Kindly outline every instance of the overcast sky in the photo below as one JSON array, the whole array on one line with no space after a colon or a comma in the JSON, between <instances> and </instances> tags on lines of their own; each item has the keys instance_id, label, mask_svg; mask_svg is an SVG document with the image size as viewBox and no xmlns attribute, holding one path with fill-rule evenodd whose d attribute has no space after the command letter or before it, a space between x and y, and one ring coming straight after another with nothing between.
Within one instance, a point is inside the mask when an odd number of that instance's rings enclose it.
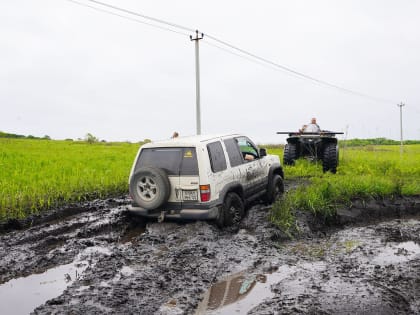
<instances>
[{"instance_id":1,"label":"overcast sky","mask_svg":"<svg viewBox=\"0 0 420 315\"><path fill-rule=\"evenodd\" d=\"M202 133L244 132L258 143L284 143L285 137L276 135L277 131L296 130L315 116L322 129L345 131L348 127L348 138L365 138L382 137L399 139L399 109L396 102L404 101L403 116L404 138L420 140L420 0L393 1L389 0L269 1L225 0L199 1L171 0L136 1L130 0L102 0L107 3L199 30L257 55L306 74L342 87L392 101L380 102L346 93L308 81L234 55L211 45L215 43L206 38L200 42ZM188 36L166 31L80 6L65 0L2 0L0 6L0 131L39 136L48 135L54 139L81 138L89 132L101 139L116 141L168 138L174 131L187 136L195 133L195 80L194 47ZM77 1L93 5L85 0Z\"/></svg>"}]
</instances>

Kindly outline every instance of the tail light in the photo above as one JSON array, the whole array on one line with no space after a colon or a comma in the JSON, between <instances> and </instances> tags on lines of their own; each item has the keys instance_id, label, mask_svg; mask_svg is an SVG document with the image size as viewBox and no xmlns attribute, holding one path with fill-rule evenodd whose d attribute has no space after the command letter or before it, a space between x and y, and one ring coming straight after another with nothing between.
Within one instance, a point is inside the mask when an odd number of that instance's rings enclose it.
<instances>
[{"instance_id":1,"label":"tail light","mask_svg":"<svg viewBox=\"0 0 420 315\"><path fill-rule=\"evenodd\" d=\"M211 191L210 189L210 185L200 185L200 197L202 202L206 202L210 200Z\"/></svg>"}]
</instances>

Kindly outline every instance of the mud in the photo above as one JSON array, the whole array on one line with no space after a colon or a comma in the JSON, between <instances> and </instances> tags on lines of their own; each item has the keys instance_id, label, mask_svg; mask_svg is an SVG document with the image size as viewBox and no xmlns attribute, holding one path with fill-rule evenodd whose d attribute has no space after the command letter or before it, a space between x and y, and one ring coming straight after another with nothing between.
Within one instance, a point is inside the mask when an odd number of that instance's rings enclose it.
<instances>
[{"instance_id":1,"label":"mud","mask_svg":"<svg viewBox=\"0 0 420 315\"><path fill-rule=\"evenodd\" d=\"M286 235L268 222L269 208L258 204L252 207L238 226L223 230L208 222L147 222L140 218L132 217L125 209L128 199L99 200L71 207L79 210L63 214L57 210L26 225L19 221L18 228L9 226L0 236L0 305L8 305L7 313L16 314L104 314L348 314L415 314L420 312L420 209L419 197L399 200L360 202L349 208L340 210L339 215L330 222L302 213L298 213L299 238L288 240ZM18 296L26 303L13 302L12 296ZM369 213L368 221L364 223L363 212ZM287 183L289 190L295 183Z\"/></svg>"}]
</instances>

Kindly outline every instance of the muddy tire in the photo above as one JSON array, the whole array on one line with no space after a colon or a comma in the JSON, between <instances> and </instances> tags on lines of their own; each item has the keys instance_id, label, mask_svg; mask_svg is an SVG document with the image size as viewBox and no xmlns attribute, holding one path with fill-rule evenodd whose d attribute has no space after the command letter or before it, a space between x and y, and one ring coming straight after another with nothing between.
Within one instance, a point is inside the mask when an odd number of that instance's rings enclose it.
<instances>
[{"instance_id":1,"label":"muddy tire","mask_svg":"<svg viewBox=\"0 0 420 315\"><path fill-rule=\"evenodd\" d=\"M334 143L329 143L325 145L323 157L323 172L325 172L329 171L334 174L336 173L338 164L338 146Z\"/></svg>"},{"instance_id":2,"label":"muddy tire","mask_svg":"<svg viewBox=\"0 0 420 315\"><path fill-rule=\"evenodd\" d=\"M244 204L241 198L237 194L232 192L233 193L228 193L221 208L220 209L218 218L216 220L217 225L222 228L223 227L231 226L240 222L240 221L244 215L245 210L244 208Z\"/></svg>"},{"instance_id":3,"label":"muddy tire","mask_svg":"<svg viewBox=\"0 0 420 315\"><path fill-rule=\"evenodd\" d=\"M286 143L284 150L283 163L286 165L294 165L297 158L297 149L296 144L294 144L288 143L287 145Z\"/></svg>"},{"instance_id":4,"label":"muddy tire","mask_svg":"<svg viewBox=\"0 0 420 315\"><path fill-rule=\"evenodd\" d=\"M170 182L165 172L161 169L150 167L145 167L138 170L131 179L130 186L130 194L135 202L141 207L147 209L152 210L157 208L164 204L168 200L170 192Z\"/></svg>"},{"instance_id":5,"label":"muddy tire","mask_svg":"<svg viewBox=\"0 0 420 315\"><path fill-rule=\"evenodd\" d=\"M281 197L281 196L284 192L284 185L282 177L279 175L275 174L269 184L269 188L268 186L267 191L265 198L265 202L268 204L271 204Z\"/></svg>"}]
</instances>

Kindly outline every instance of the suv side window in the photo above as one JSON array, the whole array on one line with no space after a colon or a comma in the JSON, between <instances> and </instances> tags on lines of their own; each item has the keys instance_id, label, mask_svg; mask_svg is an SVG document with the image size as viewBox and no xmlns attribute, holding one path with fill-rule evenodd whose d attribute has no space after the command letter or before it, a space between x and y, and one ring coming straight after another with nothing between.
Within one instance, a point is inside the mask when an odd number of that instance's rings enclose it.
<instances>
[{"instance_id":1,"label":"suv side window","mask_svg":"<svg viewBox=\"0 0 420 315\"><path fill-rule=\"evenodd\" d=\"M214 173L225 170L227 166L223 149L221 143L218 141L214 142L207 145L207 149L209 154L210 162L212 170Z\"/></svg>"},{"instance_id":2,"label":"suv side window","mask_svg":"<svg viewBox=\"0 0 420 315\"><path fill-rule=\"evenodd\" d=\"M224 144L225 144L229 159L232 168L233 167L239 165L243 163L243 158L238 146L237 140L233 138L229 139L224 140Z\"/></svg>"},{"instance_id":3,"label":"suv side window","mask_svg":"<svg viewBox=\"0 0 420 315\"><path fill-rule=\"evenodd\" d=\"M259 158L259 155L256 147L255 146L248 138L244 137L240 137L236 138L237 141L241 152L244 159L249 160L245 158L247 157L245 156L252 156L253 159L255 159Z\"/></svg>"}]
</instances>

